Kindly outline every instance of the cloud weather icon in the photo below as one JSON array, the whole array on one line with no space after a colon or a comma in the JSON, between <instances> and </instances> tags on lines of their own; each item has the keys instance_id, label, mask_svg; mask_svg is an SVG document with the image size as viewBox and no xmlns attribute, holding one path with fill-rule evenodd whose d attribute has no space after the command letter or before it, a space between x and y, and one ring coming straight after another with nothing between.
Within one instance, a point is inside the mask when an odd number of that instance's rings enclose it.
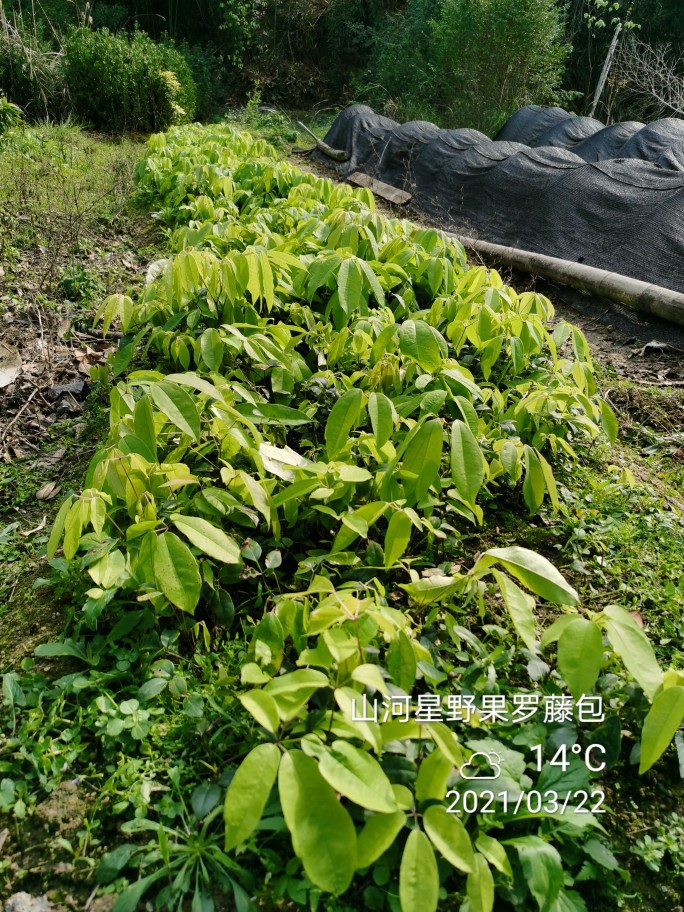
<instances>
[{"instance_id":1,"label":"cloud weather icon","mask_svg":"<svg viewBox=\"0 0 684 912\"><path fill-rule=\"evenodd\" d=\"M502 758L497 752L493 751L491 753L483 752L477 752L472 755L468 761L460 767L459 772L462 778L469 780L494 780L499 778L501 774L501 766ZM489 773L475 762L481 759L487 766L491 768L493 774Z\"/></svg>"}]
</instances>

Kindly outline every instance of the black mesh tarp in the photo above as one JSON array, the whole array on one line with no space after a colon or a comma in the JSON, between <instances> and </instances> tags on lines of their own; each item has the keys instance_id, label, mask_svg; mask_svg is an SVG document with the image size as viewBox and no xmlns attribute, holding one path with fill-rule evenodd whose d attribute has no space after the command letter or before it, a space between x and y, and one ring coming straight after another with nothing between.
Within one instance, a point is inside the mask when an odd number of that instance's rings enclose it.
<instances>
[{"instance_id":1,"label":"black mesh tarp","mask_svg":"<svg viewBox=\"0 0 684 912\"><path fill-rule=\"evenodd\" d=\"M526 107L515 113L493 140L472 129L444 130L423 121L400 125L358 104L341 112L325 138L328 145L347 151L350 157L340 168L343 177L357 170L412 193L411 208L445 227L493 242L592 265L684 292L684 121L665 119L647 126L633 122L605 127L591 118L575 118L558 108Z\"/></svg>"}]
</instances>

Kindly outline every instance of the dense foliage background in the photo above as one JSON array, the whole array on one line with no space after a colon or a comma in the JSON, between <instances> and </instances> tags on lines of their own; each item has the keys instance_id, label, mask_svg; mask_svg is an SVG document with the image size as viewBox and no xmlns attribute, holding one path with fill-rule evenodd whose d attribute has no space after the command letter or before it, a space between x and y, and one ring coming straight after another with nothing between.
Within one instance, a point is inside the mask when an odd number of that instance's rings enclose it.
<instances>
[{"instance_id":1,"label":"dense foliage background","mask_svg":"<svg viewBox=\"0 0 684 912\"><path fill-rule=\"evenodd\" d=\"M366 101L398 119L421 118L452 126L471 126L492 132L516 109L526 103L559 103L579 113L588 113L615 30L619 28L617 51L596 114L606 120L681 115L679 83L684 77L679 57L684 49L684 23L676 0L440 0L206 0L190 4L172 0L51 0L38 4L10 0L0 6L0 88L33 117L60 117L69 112L100 128L149 130L185 119L211 119L228 101L241 101L252 92L266 102L294 107ZM125 99L124 110L114 115L106 97L93 100L91 88L98 80ZM658 83L670 86L669 103L655 98ZM148 85L155 87L148 103L142 98Z\"/></svg>"}]
</instances>

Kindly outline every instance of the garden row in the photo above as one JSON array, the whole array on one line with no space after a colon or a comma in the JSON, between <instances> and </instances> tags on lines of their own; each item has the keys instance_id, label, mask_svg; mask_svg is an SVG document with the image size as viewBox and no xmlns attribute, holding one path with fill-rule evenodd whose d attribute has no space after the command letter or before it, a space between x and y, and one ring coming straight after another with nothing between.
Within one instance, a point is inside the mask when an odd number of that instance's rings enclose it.
<instances>
[{"instance_id":1,"label":"garden row","mask_svg":"<svg viewBox=\"0 0 684 912\"><path fill-rule=\"evenodd\" d=\"M660 669L647 639L628 612L613 605L596 614L579 611L577 593L544 557L508 540L473 555L467 536L507 502L530 514L562 508L557 477L587 444L617 434L616 418L595 391L594 373L585 338L565 322L548 329L554 309L543 295L514 293L495 272L467 265L461 246L440 233L377 214L371 193L309 175L278 159L269 145L227 127L188 127L152 137L137 174L140 195L168 231L169 257L152 265L140 296L111 295L101 309L105 332L118 319L125 335L111 369L122 377L134 358L147 358L157 369L134 370L112 388L109 437L92 459L83 491L62 503L47 548L57 572L90 582L79 625L134 638L162 628L169 655L153 664L134 699L111 710L106 733L116 739L126 728L143 747L151 727L164 725L160 700L183 696L173 659L231 637L244 644L238 681L216 666L217 700L233 718L224 809L225 845L208 853L218 882L231 883L237 908L247 909L275 851L293 874L301 863L304 902L348 892L369 909L448 909L488 912L499 902L554 912L586 909L580 885L618 867L581 795L600 812L599 772L619 761L622 731L632 728L642 772L651 767L670 743L684 715L684 675ZM123 912L169 873L168 832L151 814L130 822L126 832L152 831L159 848L134 843L104 859L103 883L137 858L147 873L122 894L115 908ZM209 777L193 796L193 810L205 829L217 822L222 789ZM484 755L499 757L495 795L485 811L487 783L459 774ZM189 884L186 867L165 897L193 889L198 909L212 907L207 885ZM605 768L580 759L589 744L601 745ZM535 616L535 596L545 601L544 618L557 618L543 632ZM485 800L459 816L453 809L468 793ZM547 797L539 807L519 800L531 791ZM508 705L533 707L527 715L510 713ZM72 656L88 661L87 651L73 644ZM63 646L39 647L39 654L59 653ZM588 721L585 706L604 707Z\"/></svg>"}]
</instances>

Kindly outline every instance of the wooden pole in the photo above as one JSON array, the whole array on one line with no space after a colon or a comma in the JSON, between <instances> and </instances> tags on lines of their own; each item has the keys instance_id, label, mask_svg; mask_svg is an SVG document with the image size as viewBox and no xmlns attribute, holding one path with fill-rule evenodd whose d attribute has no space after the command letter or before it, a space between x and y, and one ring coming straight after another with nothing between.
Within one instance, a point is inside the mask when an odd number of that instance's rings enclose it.
<instances>
[{"instance_id":1,"label":"wooden pole","mask_svg":"<svg viewBox=\"0 0 684 912\"><path fill-rule=\"evenodd\" d=\"M588 117L593 117L602 93L610 70L617 45L619 36L622 29L622 23L618 22L600 76L589 113Z\"/></svg>"},{"instance_id":2,"label":"wooden pole","mask_svg":"<svg viewBox=\"0 0 684 912\"><path fill-rule=\"evenodd\" d=\"M320 139L304 124L300 121L297 121L297 125L313 138L316 144L316 147L328 157L338 162L344 162L349 160L349 156L346 151L335 149Z\"/></svg>"},{"instance_id":3,"label":"wooden pole","mask_svg":"<svg viewBox=\"0 0 684 912\"><path fill-rule=\"evenodd\" d=\"M490 262L498 262L531 274L540 276L598 296L602 296L621 303L630 309L644 313L684 326L684 294L636 279L588 265L476 239L449 232L444 232L459 241L464 247L477 253Z\"/></svg>"}]
</instances>

